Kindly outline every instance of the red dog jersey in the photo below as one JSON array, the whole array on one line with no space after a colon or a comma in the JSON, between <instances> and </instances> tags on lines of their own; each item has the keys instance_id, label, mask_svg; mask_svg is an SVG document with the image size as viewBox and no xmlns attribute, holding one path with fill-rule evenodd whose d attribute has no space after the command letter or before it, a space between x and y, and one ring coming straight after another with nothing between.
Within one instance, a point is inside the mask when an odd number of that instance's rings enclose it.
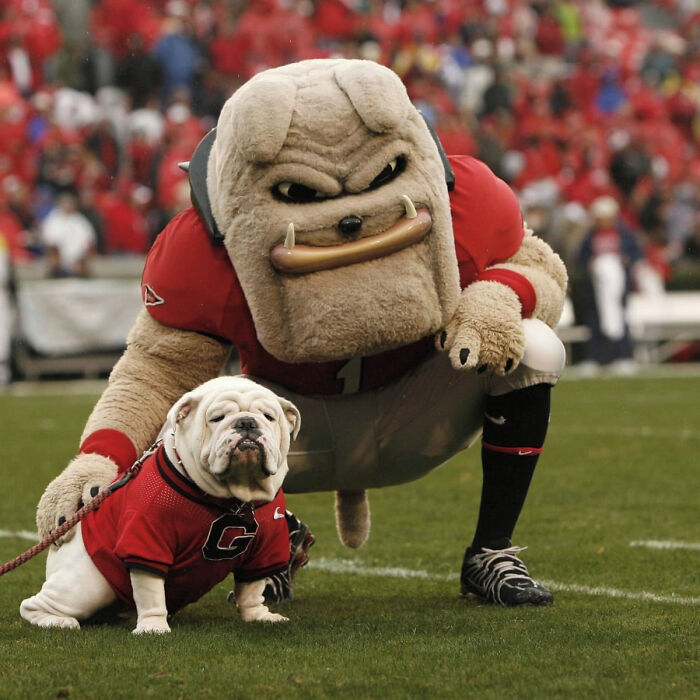
<instances>
[{"instance_id":1,"label":"red dog jersey","mask_svg":"<svg viewBox=\"0 0 700 700\"><path fill-rule=\"evenodd\" d=\"M254 324L241 287L224 247L212 245L203 223L192 207L172 220L156 240L148 256L142 279L142 291L146 308L157 321L169 326L208 334L233 343L238 350L243 373L273 381L298 393L308 395L335 395L343 392L343 377L349 370L347 361L290 364L279 361L267 352L257 339ZM507 184L495 176L485 164L467 155L449 158L457 180L450 197L455 244L462 287L480 279L498 281L512 287L520 297L525 317L534 307L534 289L524 277L508 270L484 271L488 267L509 258L518 250L523 238L523 222L517 198ZM422 361L433 348L433 337L427 337L415 343L386 352L349 361L362 364L356 375L361 377L360 391L369 390L391 382Z\"/></svg>"},{"instance_id":2,"label":"red dog jersey","mask_svg":"<svg viewBox=\"0 0 700 700\"><path fill-rule=\"evenodd\" d=\"M134 607L129 568L146 569L164 577L167 608L170 614L197 600L232 572L238 582L257 580L286 568L289 557L289 544L284 495L281 489L273 501L237 512L240 501L219 499L208 496L174 469L162 446L145 461L139 475L105 500L98 510L90 513L82 521L82 534L87 553L121 599Z\"/></svg>"}]
</instances>

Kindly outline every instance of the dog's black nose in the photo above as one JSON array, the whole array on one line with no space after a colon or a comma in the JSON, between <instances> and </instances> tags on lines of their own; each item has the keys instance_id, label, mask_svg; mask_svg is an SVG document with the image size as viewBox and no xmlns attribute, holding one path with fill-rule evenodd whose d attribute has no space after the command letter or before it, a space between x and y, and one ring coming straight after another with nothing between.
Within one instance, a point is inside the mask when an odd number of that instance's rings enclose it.
<instances>
[{"instance_id":1,"label":"dog's black nose","mask_svg":"<svg viewBox=\"0 0 700 700\"><path fill-rule=\"evenodd\" d=\"M234 425L234 429L241 431L252 431L257 429L258 427L257 423L255 419L251 417L242 417L237 420Z\"/></svg>"},{"instance_id":2,"label":"dog's black nose","mask_svg":"<svg viewBox=\"0 0 700 700\"><path fill-rule=\"evenodd\" d=\"M358 232L362 224L362 220L359 216L351 215L343 218L339 221L338 226L339 231L344 235L352 235Z\"/></svg>"}]
</instances>

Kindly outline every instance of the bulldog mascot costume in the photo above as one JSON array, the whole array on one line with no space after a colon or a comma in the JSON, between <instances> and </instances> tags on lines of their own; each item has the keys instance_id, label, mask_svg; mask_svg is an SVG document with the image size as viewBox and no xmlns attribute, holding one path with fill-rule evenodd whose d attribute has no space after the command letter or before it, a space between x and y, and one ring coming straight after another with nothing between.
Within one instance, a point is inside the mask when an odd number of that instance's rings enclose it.
<instances>
[{"instance_id":1,"label":"bulldog mascot costume","mask_svg":"<svg viewBox=\"0 0 700 700\"><path fill-rule=\"evenodd\" d=\"M341 540L350 547L360 546L370 533L367 490L419 478L474 442L482 432L483 488L475 535L463 556L461 593L501 605L549 604L553 596L531 577L510 540L546 435L551 387L557 382L566 360L563 346L551 329L559 319L568 279L560 257L525 227L515 194L482 163L467 156L447 157L393 71L367 60L324 59L305 61L262 72L246 83L225 103L216 127L199 144L188 166L193 206L175 217L158 237L145 264L142 287L145 306L129 335L128 345L85 426L78 457L48 486L38 505L37 524L43 536L124 470L156 439L170 405L183 393L220 373L235 345L244 373L296 404L305 425L290 455L286 492L336 491L336 521ZM313 539L306 526L289 513L290 561L286 577L266 592L266 601L291 597L291 577Z\"/></svg>"}]
</instances>

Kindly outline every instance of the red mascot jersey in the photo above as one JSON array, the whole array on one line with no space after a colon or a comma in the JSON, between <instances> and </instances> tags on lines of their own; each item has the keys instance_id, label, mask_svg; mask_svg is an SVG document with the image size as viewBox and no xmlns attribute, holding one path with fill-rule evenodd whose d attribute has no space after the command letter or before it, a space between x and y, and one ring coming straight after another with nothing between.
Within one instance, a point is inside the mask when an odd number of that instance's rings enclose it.
<instances>
[{"instance_id":1,"label":"red mascot jersey","mask_svg":"<svg viewBox=\"0 0 700 700\"><path fill-rule=\"evenodd\" d=\"M168 326L203 333L231 342L238 349L243 373L270 380L303 395L335 395L343 392L343 371L348 362L306 363L290 364L279 361L267 352L258 341L250 312L241 287L224 247L212 245L202 222L192 207L173 219L155 241L146 263L142 279L142 290L145 305L154 319ZM495 176L484 163L467 156L449 158L456 177L456 185L450 196L455 245L462 287L481 279L501 282L513 288L522 302L524 317L534 309L535 298L532 286L523 276L508 270L484 271L487 267L506 260L518 250L523 238L523 222L517 198L507 184ZM420 363L433 348L433 338L429 337L405 347L362 358L360 391L370 390L389 383Z\"/></svg>"},{"instance_id":2,"label":"red mascot jersey","mask_svg":"<svg viewBox=\"0 0 700 700\"><path fill-rule=\"evenodd\" d=\"M167 608L170 614L197 600L232 572L238 582L257 580L285 569L289 559L289 544L284 495L281 489L273 501L236 513L240 501L219 499L208 496L174 469L162 446L145 461L139 475L105 500L98 510L90 513L82 521L82 533L86 550L97 567L123 601L134 607L129 571L130 567L144 569L164 577Z\"/></svg>"}]
</instances>

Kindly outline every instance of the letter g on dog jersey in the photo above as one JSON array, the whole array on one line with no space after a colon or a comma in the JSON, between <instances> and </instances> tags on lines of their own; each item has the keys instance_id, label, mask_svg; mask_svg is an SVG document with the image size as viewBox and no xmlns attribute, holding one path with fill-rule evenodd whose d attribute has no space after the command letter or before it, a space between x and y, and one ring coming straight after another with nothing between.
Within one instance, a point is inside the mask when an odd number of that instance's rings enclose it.
<instances>
[{"instance_id":1,"label":"letter g on dog jersey","mask_svg":"<svg viewBox=\"0 0 700 700\"><path fill-rule=\"evenodd\" d=\"M248 521L233 513L226 513L212 522L207 539L202 549L202 553L205 559L213 561L228 559L233 559L243 554L248 548L255 537L259 526L256 520Z\"/></svg>"}]
</instances>

